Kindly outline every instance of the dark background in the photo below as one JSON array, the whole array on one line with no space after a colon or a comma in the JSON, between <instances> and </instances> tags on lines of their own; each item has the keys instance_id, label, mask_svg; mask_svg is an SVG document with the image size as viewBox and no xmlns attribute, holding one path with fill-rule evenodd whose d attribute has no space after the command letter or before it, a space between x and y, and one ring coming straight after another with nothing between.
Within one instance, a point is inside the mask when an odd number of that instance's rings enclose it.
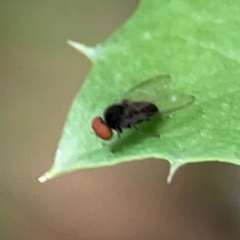
<instances>
[{"instance_id":1,"label":"dark background","mask_svg":"<svg viewBox=\"0 0 240 240\"><path fill-rule=\"evenodd\" d=\"M90 45L94 45L104 40L124 23L131 15L139 3L135 0L75 0L71 1L55 0L16 0L14 1L0 1L0 25L1 31L0 66L1 70L0 81L0 203L0 240L45 240L106 239L123 240L128 239L139 240L143 239L184 240L215 240L240 239L239 167L221 163L211 163L188 165L177 172L171 185L165 184L169 167L167 161L147 160L121 164L111 167L78 171L42 184L36 179L51 166L56 148L67 113L74 97L80 88L91 67L91 63L83 56L65 44L67 38Z\"/></svg>"}]
</instances>

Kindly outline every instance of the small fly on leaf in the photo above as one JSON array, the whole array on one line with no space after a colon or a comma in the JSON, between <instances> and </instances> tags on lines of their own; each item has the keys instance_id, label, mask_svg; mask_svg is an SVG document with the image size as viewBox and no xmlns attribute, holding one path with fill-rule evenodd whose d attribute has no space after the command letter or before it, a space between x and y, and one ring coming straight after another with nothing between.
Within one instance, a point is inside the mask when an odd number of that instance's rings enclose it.
<instances>
[{"instance_id":1,"label":"small fly on leaf","mask_svg":"<svg viewBox=\"0 0 240 240\"><path fill-rule=\"evenodd\" d=\"M149 121L152 117L158 116L162 119L169 116L173 112L180 110L189 106L195 101L195 97L191 95L185 94L178 90L170 89L171 76L167 75L161 75L142 82L124 94L120 100L106 108L103 119L99 116L94 118L92 122L92 128L98 137L104 140L108 140L112 138L114 129L118 133L118 138L124 128L134 128L138 131L137 125L145 121Z\"/></svg>"}]
</instances>

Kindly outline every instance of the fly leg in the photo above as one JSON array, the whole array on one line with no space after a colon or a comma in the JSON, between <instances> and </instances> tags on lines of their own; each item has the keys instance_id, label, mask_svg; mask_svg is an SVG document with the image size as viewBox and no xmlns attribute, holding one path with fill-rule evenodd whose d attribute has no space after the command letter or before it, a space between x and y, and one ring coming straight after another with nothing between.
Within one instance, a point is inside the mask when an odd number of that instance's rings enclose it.
<instances>
[{"instance_id":1,"label":"fly leg","mask_svg":"<svg viewBox=\"0 0 240 240\"><path fill-rule=\"evenodd\" d=\"M161 119L166 120L171 118L171 116L170 115L166 115L161 117L163 118Z\"/></svg>"},{"instance_id":2,"label":"fly leg","mask_svg":"<svg viewBox=\"0 0 240 240\"><path fill-rule=\"evenodd\" d=\"M118 130L117 135L119 140L121 138L121 134Z\"/></svg>"},{"instance_id":3,"label":"fly leg","mask_svg":"<svg viewBox=\"0 0 240 240\"><path fill-rule=\"evenodd\" d=\"M160 135L158 134L149 134L141 132L135 125L132 125L132 127L136 130L137 130L138 133L143 135L151 137L155 137L160 138Z\"/></svg>"},{"instance_id":4,"label":"fly leg","mask_svg":"<svg viewBox=\"0 0 240 240\"><path fill-rule=\"evenodd\" d=\"M115 145L113 145L110 147L110 151L113 155L115 153L118 147L118 143L115 143ZM121 138L122 129L120 128L115 129L117 132L118 140L122 139Z\"/></svg>"},{"instance_id":5,"label":"fly leg","mask_svg":"<svg viewBox=\"0 0 240 240\"><path fill-rule=\"evenodd\" d=\"M122 129L121 128L117 128L116 131L117 131L118 139L122 138L121 137Z\"/></svg>"},{"instance_id":6,"label":"fly leg","mask_svg":"<svg viewBox=\"0 0 240 240\"><path fill-rule=\"evenodd\" d=\"M171 115L169 114L163 114L159 112L159 115L157 115L161 118L159 119L166 120L167 120L171 118Z\"/></svg>"}]
</instances>

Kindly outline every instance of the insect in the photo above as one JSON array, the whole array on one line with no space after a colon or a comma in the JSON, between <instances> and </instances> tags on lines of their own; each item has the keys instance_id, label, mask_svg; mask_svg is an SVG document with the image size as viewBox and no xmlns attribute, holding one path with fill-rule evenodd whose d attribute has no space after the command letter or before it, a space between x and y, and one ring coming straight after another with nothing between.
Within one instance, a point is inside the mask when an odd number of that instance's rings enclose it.
<instances>
[{"instance_id":1,"label":"insect","mask_svg":"<svg viewBox=\"0 0 240 240\"><path fill-rule=\"evenodd\" d=\"M169 116L173 112L180 110L191 105L195 100L194 96L182 93L178 90L171 89L170 83L172 78L168 75L160 75L142 82L125 93L120 100L106 108L104 112L104 120L99 116L95 117L92 122L92 128L97 136L104 140L108 140L112 138L114 129L118 133L119 138L124 128L134 128L140 132L136 125L137 125L145 121L149 121L152 117L158 116L162 119Z\"/></svg>"}]
</instances>

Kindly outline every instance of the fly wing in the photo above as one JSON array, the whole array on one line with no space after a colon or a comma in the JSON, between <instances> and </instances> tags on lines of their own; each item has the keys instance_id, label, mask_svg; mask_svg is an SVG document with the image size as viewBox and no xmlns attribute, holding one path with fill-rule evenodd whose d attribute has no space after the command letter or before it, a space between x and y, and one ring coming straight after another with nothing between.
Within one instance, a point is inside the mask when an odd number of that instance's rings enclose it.
<instances>
[{"instance_id":1,"label":"fly wing","mask_svg":"<svg viewBox=\"0 0 240 240\"><path fill-rule=\"evenodd\" d=\"M154 104L156 104L162 116L167 116L176 111L180 110L189 106L194 103L195 99L195 97L194 96L182 93L180 91L176 90L170 90L165 93L164 92L160 98L155 100Z\"/></svg>"},{"instance_id":2,"label":"fly wing","mask_svg":"<svg viewBox=\"0 0 240 240\"><path fill-rule=\"evenodd\" d=\"M160 92L168 91L171 80L171 77L168 75L160 75L142 82L134 87L132 88L121 97L121 100L125 99L135 101L146 101L151 102L158 97Z\"/></svg>"},{"instance_id":3,"label":"fly wing","mask_svg":"<svg viewBox=\"0 0 240 240\"><path fill-rule=\"evenodd\" d=\"M156 105L163 116L168 115L174 112L182 109L189 106L195 101L195 97L191 95L185 94L178 90L174 90L170 88L171 78L169 75L160 75L153 78L147 80L139 84L131 89L122 96L122 100L128 100L136 102L137 101L142 101L152 103Z\"/></svg>"}]
</instances>

